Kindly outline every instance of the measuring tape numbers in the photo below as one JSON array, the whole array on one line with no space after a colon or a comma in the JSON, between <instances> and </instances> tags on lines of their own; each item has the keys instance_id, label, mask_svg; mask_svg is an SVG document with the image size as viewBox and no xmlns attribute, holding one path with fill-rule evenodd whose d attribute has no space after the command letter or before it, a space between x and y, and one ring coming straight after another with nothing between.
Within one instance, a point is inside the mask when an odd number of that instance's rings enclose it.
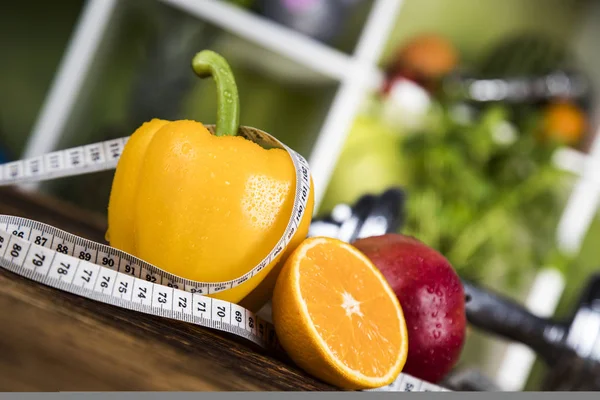
<instances>
[{"instance_id":1,"label":"measuring tape numbers","mask_svg":"<svg viewBox=\"0 0 600 400\"><path fill-rule=\"evenodd\" d=\"M303 157L267 133L254 128L240 127L240 136L264 146L284 149L291 156L296 172L296 191L291 217L280 240L264 259L242 276L226 282L203 282L188 280L165 271L134 256L112 247L82 238L41 222L9 215L0 215L0 266L14 273L45 285L93 300L130 310L182 321L231 333L251 341L264 348L277 349L278 345L274 327L248 310L236 304L206 296L240 285L257 274L281 254L295 234L306 210L310 188L309 165ZM86 174L115 168L127 141L127 137L49 153L42 156L0 165L0 186L12 185ZM445 391L448 390L405 374L400 374L396 381L378 391ZM214 126L206 126L213 134Z\"/></svg>"}]
</instances>

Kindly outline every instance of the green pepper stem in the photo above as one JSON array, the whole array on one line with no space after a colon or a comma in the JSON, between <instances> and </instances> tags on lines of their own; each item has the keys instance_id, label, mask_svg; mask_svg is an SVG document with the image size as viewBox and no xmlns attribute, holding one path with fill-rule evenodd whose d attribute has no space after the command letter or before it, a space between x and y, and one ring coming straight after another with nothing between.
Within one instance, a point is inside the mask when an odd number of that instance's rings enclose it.
<instances>
[{"instance_id":1,"label":"green pepper stem","mask_svg":"<svg viewBox=\"0 0 600 400\"><path fill-rule=\"evenodd\" d=\"M202 78L213 77L215 81L217 89L217 116L215 136L236 136L239 126L239 110L240 108L237 88L233 74L230 67L225 59L218 54L210 50L203 50L195 55L192 61L192 68L197 75Z\"/></svg>"}]
</instances>

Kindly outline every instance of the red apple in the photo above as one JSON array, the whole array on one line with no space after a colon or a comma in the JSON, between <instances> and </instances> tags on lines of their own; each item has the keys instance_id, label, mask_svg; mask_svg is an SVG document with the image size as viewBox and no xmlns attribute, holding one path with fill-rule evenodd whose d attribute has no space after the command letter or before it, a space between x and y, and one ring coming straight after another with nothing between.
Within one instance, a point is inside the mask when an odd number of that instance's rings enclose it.
<instances>
[{"instance_id":1,"label":"red apple","mask_svg":"<svg viewBox=\"0 0 600 400\"><path fill-rule=\"evenodd\" d=\"M466 322L464 289L457 274L449 262L440 253L414 238L399 234L388 234L356 240L353 244L368 257L383 274L399 299L404 313L408 330L409 342L407 359L403 372L436 384L452 369L459 359L466 333Z\"/></svg>"}]
</instances>

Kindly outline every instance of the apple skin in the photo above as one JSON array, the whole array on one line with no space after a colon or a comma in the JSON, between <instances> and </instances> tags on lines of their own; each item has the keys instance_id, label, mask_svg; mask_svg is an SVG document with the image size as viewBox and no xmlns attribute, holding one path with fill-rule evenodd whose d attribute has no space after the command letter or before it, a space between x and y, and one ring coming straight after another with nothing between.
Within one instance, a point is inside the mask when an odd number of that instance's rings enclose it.
<instances>
[{"instance_id":1,"label":"apple skin","mask_svg":"<svg viewBox=\"0 0 600 400\"><path fill-rule=\"evenodd\" d=\"M437 383L445 377L458 361L465 340L466 330L465 296L463 287L459 277L449 262L439 253L413 237L393 233L356 240L353 245L366 255L383 274L399 299L407 323L409 342L407 359L403 372L432 383Z\"/></svg>"}]
</instances>

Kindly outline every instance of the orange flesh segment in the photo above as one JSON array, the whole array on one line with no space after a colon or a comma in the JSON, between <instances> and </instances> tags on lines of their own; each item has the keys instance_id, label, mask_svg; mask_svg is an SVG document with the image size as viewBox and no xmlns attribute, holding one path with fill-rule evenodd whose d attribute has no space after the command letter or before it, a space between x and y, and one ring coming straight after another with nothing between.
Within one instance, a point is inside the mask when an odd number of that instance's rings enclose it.
<instances>
[{"instance_id":1,"label":"orange flesh segment","mask_svg":"<svg viewBox=\"0 0 600 400\"><path fill-rule=\"evenodd\" d=\"M390 293L385 290L380 279L364 261L345 249L334 246L318 244L308 250L304 258L299 261L299 283L300 293L316 331L323 340L334 357L351 369L369 377L379 377L386 374L397 363L398 355L402 352L403 332L401 321L395 304L390 297Z\"/></svg>"}]
</instances>

